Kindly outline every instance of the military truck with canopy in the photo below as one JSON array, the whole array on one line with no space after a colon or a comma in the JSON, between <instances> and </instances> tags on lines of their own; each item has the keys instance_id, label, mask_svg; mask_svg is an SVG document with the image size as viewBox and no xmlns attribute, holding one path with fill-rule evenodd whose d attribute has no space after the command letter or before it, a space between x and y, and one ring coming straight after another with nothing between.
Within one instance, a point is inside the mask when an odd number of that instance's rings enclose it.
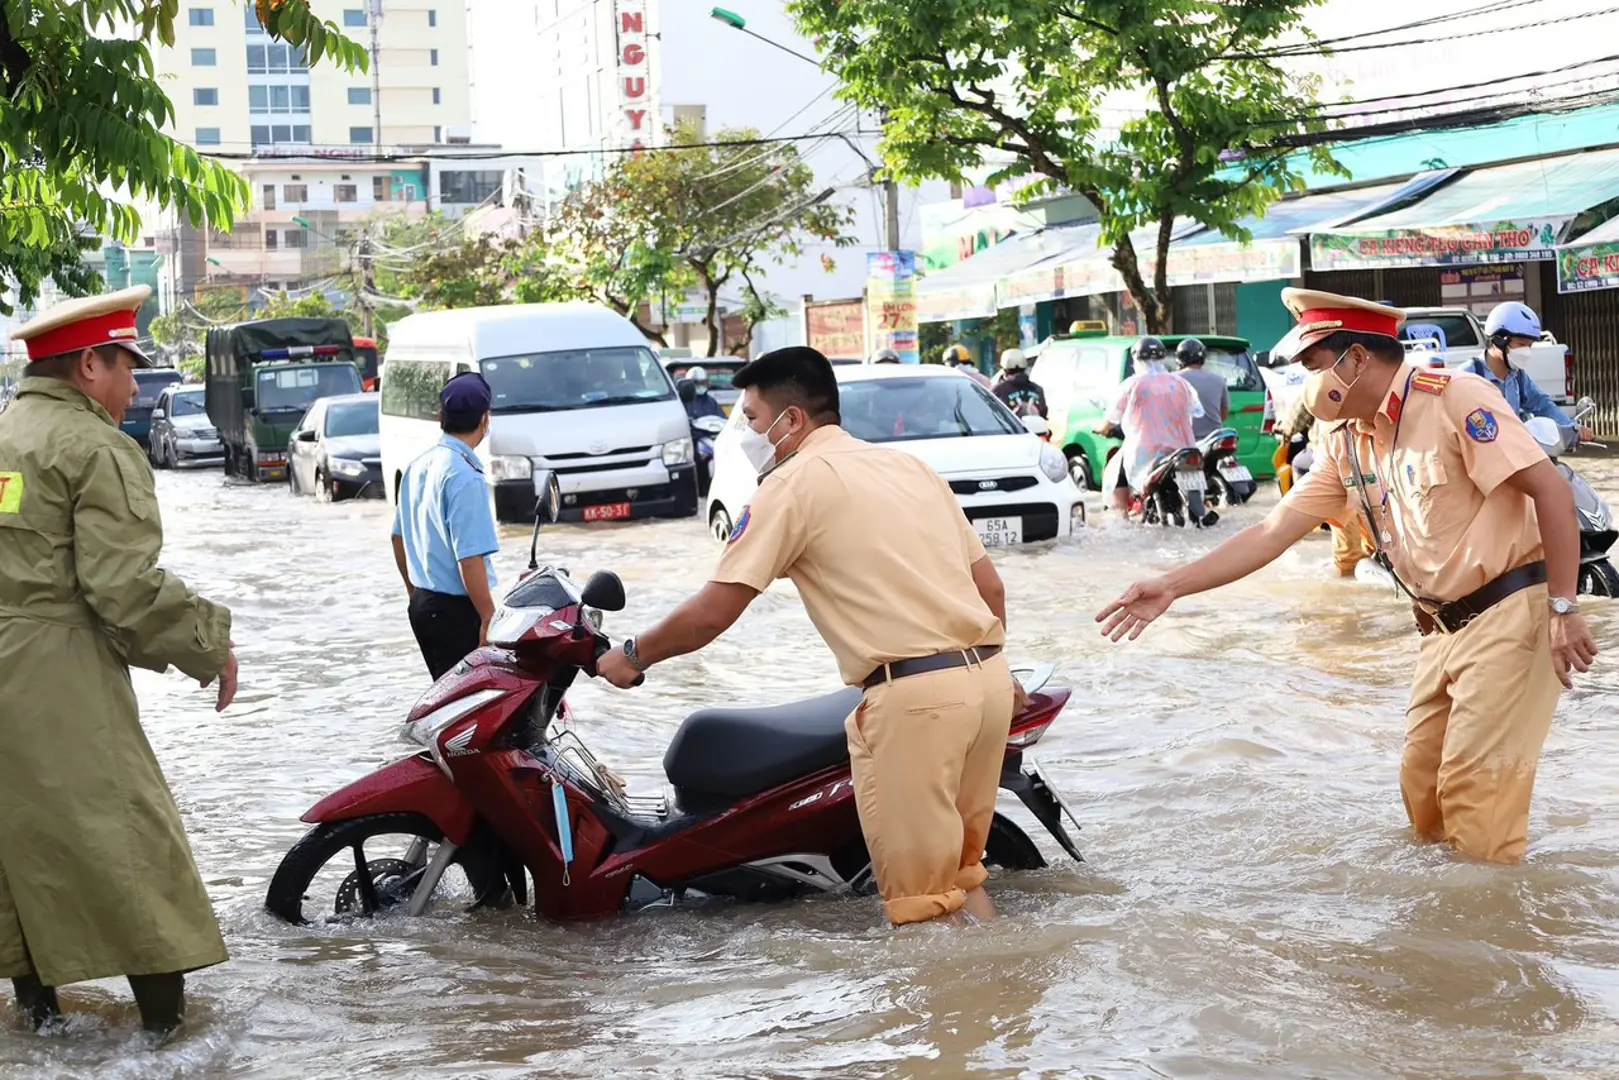
<instances>
[{"instance_id":1,"label":"military truck with canopy","mask_svg":"<svg viewBox=\"0 0 1619 1080\"><path fill-rule=\"evenodd\" d=\"M281 318L254 321L209 330L206 341L206 411L218 430L224 449L226 474L254 481L286 479L288 441L312 402L323 397L363 392L362 380L349 327L342 319L308 318Z\"/></svg>"}]
</instances>

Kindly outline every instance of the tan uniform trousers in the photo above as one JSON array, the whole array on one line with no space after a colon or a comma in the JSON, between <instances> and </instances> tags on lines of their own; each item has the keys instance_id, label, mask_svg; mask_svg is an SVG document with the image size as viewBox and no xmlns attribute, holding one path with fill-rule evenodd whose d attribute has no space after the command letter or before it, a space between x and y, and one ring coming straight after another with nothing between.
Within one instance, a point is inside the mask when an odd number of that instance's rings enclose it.
<instances>
[{"instance_id":1,"label":"tan uniform trousers","mask_svg":"<svg viewBox=\"0 0 1619 1080\"><path fill-rule=\"evenodd\" d=\"M1541 584L1509 596L1455 634L1432 633L1423 639L1410 702L1401 772L1402 797L1418 838L1451 843L1462 855L1506 864L1520 861L1527 844L1528 813L1539 756L1562 690L1550 656L1548 590Z\"/></svg>"},{"instance_id":2,"label":"tan uniform trousers","mask_svg":"<svg viewBox=\"0 0 1619 1080\"><path fill-rule=\"evenodd\" d=\"M1360 562L1375 553L1359 516L1355 515L1350 517L1347 523L1341 524L1335 521L1329 521L1333 546L1333 556L1335 567L1341 576L1352 576Z\"/></svg>"},{"instance_id":3,"label":"tan uniform trousers","mask_svg":"<svg viewBox=\"0 0 1619 1080\"><path fill-rule=\"evenodd\" d=\"M888 919L895 925L933 919L961 909L967 892L982 885L987 875L981 861L993 816L1013 707L1013 679L1003 653L981 664L900 678L867 690L859 708L846 720L855 798L875 877Z\"/></svg>"}]
</instances>

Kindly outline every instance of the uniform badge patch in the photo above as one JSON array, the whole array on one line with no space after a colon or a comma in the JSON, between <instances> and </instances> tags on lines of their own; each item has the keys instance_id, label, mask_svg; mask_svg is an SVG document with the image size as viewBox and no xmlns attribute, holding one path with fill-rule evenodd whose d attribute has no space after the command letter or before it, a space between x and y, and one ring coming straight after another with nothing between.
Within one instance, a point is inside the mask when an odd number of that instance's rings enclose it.
<instances>
[{"instance_id":1,"label":"uniform badge patch","mask_svg":"<svg viewBox=\"0 0 1619 1080\"><path fill-rule=\"evenodd\" d=\"M751 520L751 506L745 506L728 539L727 544L734 543L743 536Z\"/></svg>"},{"instance_id":2,"label":"uniform badge patch","mask_svg":"<svg viewBox=\"0 0 1619 1080\"><path fill-rule=\"evenodd\" d=\"M1465 429L1469 437L1475 441L1487 443L1495 440L1498 434L1499 428L1498 423L1490 411L1482 408L1470 412L1465 419Z\"/></svg>"},{"instance_id":3,"label":"uniform badge patch","mask_svg":"<svg viewBox=\"0 0 1619 1080\"><path fill-rule=\"evenodd\" d=\"M24 492L24 476L19 472L0 472L0 514L19 514Z\"/></svg>"}]
</instances>

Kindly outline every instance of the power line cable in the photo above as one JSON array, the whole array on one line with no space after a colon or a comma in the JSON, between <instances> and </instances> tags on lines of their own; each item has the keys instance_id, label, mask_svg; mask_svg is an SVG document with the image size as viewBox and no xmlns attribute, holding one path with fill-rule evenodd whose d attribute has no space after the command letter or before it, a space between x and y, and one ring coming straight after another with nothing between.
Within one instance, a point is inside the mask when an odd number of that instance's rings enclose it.
<instances>
[{"instance_id":1,"label":"power line cable","mask_svg":"<svg viewBox=\"0 0 1619 1080\"><path fill-rule=\"evenodd\" d=\"M1260 60L1312 56L1328 57L1369 50L1399 48L1423 44L1446 43L1499 34L1566 24L1572 22L1619 12L1619 6L1545 19L1527 23L1492 28L1451 35L1444 37L1422 38L1348 46L1344 48L1299 48L1294 50L1228 54L1211 58L1224 61L1243 60Z\"/></svg>"}]
</instances>

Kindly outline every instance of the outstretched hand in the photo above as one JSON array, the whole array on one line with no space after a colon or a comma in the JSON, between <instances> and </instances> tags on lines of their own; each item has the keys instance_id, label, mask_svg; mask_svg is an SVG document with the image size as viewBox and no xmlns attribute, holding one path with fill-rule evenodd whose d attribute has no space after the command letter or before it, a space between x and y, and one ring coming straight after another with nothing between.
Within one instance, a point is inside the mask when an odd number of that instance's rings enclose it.
<instances>
[{"instance_id":1,"label":"outstretched hand","mask_svg":"<svg viewBox=\"0 0 1619 1080\"><path fill-rule=\"evenodd\" d=\"M1175 598L1174 592L1163 577L1133 583L1120 597L1097 614L1096 621L1104 624L1101 633L1116 642L1126 637L1135 641L1147 625L1167 611Z\"/></svg>"}]
</instances>

